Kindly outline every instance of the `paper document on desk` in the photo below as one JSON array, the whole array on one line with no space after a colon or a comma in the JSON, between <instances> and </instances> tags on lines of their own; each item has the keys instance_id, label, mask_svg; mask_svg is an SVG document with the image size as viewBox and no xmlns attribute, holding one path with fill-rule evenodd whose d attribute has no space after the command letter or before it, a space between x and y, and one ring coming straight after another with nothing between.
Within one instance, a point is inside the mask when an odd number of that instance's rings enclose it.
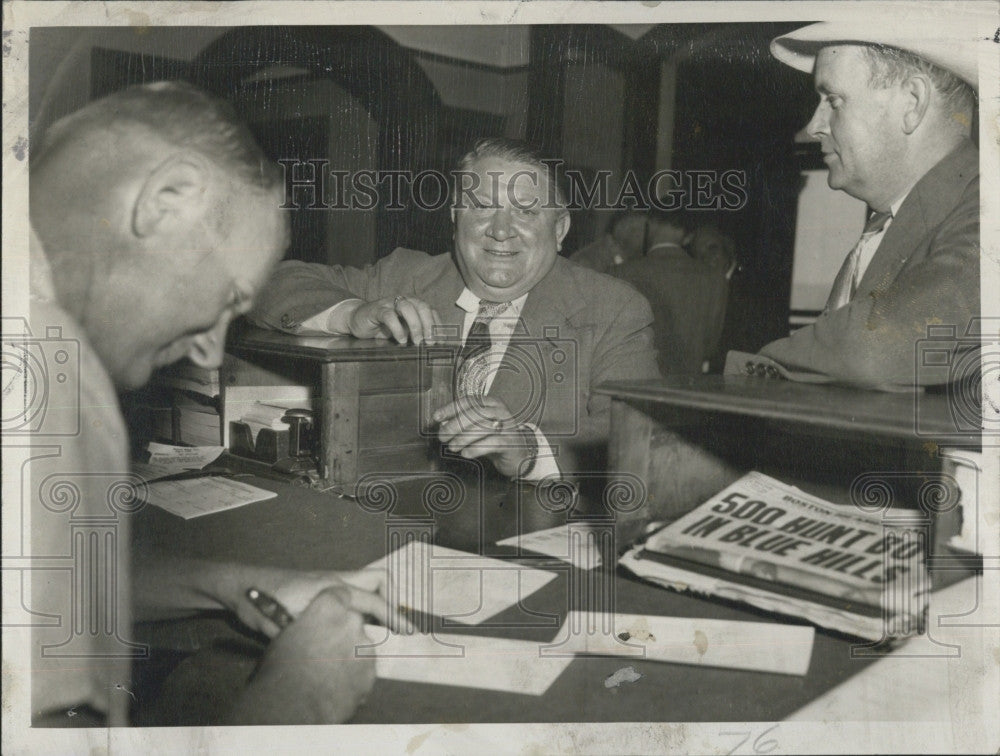
<instances>
[{"instance_id":1,"label":"paper document on desk","mask_svg":"<svg viewBox=\"0 0 1000 756\"><path fill-rule=\"evenodd\" d=\"M585 525L575 524L567 524L553 528L515 536L497 542L497 545L508 546L557 558L583 570L589 570L601 566L602 562L598 541L598 533L588 529Z\"/></svg>"},{"instance_id":2,"label":"paper document on desk","mask_svg":"<svg viewBox=\"0 0 1000 756\"><path fill-rule=\"evenodd\" d=\"M190 479L155 482L147 485L146 502L185 519L190 519L242 506L248 504L276 497L276 493L222 477L201 477Z\"/></svg>"},{"instance_id":3,"label":"paper document on desk","mask_svg":"<svg viewBox=\"0 0 1000 756\"><path fill-rule=\"evenodd\" d=\"M540 656L539 642L450 634L430 635L424 634L400 635L388 633L385 627L367 625L364 630L374 645L368 648L376 655L376 674L378 678L430 684L466 687L539 696L545 693L572 660L572 656L545 658ZM365 654L365 647L359 647L358 653Z\"/></svg>"},{"instance_id":4,"label":"paper document on desk","mask_svg":"<svg viewBox=\"0 0 1000 756\"><path fill-rule=\"evenodd\" d=\"M224 451L224 446L210 446L186 447L150 442L147 448L150 455L148 465L158 468L170 470L168 474L178 473L187 470L198 470L215 461Z\"/></svg>"},{"instance_id":5,"label":"paper document on desk","mask_svg":"<svg viewBox=\"0 0 1000 756\"><path fill-rule=\"evenodd\" d=\"M637 657L650 661L686 664L796 675L805 675L809 667L815 631L811 626L788 625L771 623L624 614L597 614L574 611L569 614L554 643L567 653Z\"/></svg>"},{"instance_id":6,"label":"paper document on desk","mask_svg":"<svg viewBox=\"0 0 1000 756\"><path fill-rule=\"evenodd\" d=\"M456 623L476 625L525 599L555 578L555 573L532 568L513 562L489 558L429 544L422 541L410 541L407 545L370 564L367 569L388 569L388 581L394 588L396 602L418 612L439 616Z\"/></svg>"}]
</instances>

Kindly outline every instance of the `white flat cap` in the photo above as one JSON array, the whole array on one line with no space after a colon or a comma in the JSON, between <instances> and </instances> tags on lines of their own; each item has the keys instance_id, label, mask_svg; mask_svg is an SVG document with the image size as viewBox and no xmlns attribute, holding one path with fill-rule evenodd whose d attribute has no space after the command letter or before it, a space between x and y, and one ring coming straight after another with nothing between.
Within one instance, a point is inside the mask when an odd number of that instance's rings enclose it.
<instances>
[{"instance_id":1,"label":"white flat cap","mask_svg":"<svg viewBox=\"0 0 1000 756\"><path fill-rule=\"evenodd\" d=\"M807 73L813 73L816 55L821 48L836 44L867 43L890 46L909 52L954 74L978 90L978 53L975 34L969 32L970 27L938 22L942 19L929 20L919 26L896 19L894 24L888 19L868 19L846 21L821 22L806 26L772 40L769 51L781 62Z\"/></svg>"}]
</instances>

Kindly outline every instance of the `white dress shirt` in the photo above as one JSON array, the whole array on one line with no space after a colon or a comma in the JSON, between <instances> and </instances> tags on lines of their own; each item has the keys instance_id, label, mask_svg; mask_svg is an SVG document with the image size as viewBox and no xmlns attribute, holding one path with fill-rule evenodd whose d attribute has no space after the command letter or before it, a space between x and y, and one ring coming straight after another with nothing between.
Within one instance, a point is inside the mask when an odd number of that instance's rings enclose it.
<instances>
[{"instance_id":1,"label":"white dress shirt","mask_svg":"<svg viewBox=\"0 0 1000 756\"><path fill-rule=\"evenodd\" d=\"M871 235L862 241L858 261L855 283L855 288L862 279L866 270L893 220L898 212L900 207L908 195L910 190L907 190L905 194L890 206L890 216L880 232Z\"/></svg>"}]
</instances>

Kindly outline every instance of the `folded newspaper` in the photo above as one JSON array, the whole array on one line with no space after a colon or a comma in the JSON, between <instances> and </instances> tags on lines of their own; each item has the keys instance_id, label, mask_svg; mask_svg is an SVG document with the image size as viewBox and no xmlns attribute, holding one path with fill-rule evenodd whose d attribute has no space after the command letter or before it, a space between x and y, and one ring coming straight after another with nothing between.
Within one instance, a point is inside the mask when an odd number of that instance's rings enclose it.
<instances>
[{"instance_id":1,"label":"folded newspaper","mask_svg":"<svg viewBox=\"0 0 1000 756\"><path fill-rule=\"evenodd\" d=\"M758 472L751 472L689 513L649 535L622 557L620 563L638 576L668 587L738 601L766 610L805 619L824 628L876 641L907 637L923 631L929 588L926 566L926 533L901 527L853 508L827 502Z\"/></svg>"}]
</instances>

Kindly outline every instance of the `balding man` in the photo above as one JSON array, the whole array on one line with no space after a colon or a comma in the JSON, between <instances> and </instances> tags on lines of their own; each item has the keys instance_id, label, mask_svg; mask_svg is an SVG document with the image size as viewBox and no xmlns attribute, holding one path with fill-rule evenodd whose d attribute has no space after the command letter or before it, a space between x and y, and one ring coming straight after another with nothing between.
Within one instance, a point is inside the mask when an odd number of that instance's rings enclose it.
<instances>
[{"instance_id":1,"label":"balding man","mask_svg":"<svg viewBox=\"0 0 1000 756\"><path fill-rule=\"evenodd\" d=\"M813 74L820 101L806 130L821 143L830 186L866 202L871 212L864 234L848 256L835 281L825 309L816 322L760 350L782 372L812 380L823 379L888 388L940 381L941 373L923 373L915 368L917 343L932 325L952 325L961 336L980 311L979 180L978 151L971 140L978 76L976 52L971 42L929 35L926 29L909 33L905 23L886 25L861 21L814 24L773 40L770 50L780 61ZM749 371L761 368L747 362Z\"/></svg>"},{"instance_id":2,"label":"balding man","mask_svg":"<svg viewBox=\"0 0 1000 756\"><path fill-rule=\"evenodd\" d=\"M136 553L128 570L128 516L111 492L128 475L127 438L114 389L141 387L155 368L184 357L209 369L220 364L228 322L248 310L259 288L288 244L288 224L281 210L282 179L228 105L186 84L163 83L131 88L91 104L55 124L33 156L30 175L31 259L31 328L40 336L57 326L61 342L78 344L79 364L53 357L81 387L78 406L51 406L46 422L71 419L66 413L80 412L79 434L61 440L59 453L33 462L34 480L60 479L78 493L71 512L54 491L32 501L32 555L75 555L74 575L32 570L32 611L63 618L63 625L35 627L32 651L32 711L37 723L70 725L104 714L111 724L125 724L131 695L127 656L136 651L130 644L129 608L135 619L171 617L201 609L229 609L251 629L275 638L253 680L232 702L228 721L265 723L330 722L346 720L375 678L371 660L354 660L353 645L367 642L361 631L361 612L386 618L385 603L374 592L378 578L175 559L162 554ZM258 610L245 595L252 586L273 595L299 618L284 630ZM71 527L112 517L116 541L70 539Z\"/></svg>"}]
</instances>

